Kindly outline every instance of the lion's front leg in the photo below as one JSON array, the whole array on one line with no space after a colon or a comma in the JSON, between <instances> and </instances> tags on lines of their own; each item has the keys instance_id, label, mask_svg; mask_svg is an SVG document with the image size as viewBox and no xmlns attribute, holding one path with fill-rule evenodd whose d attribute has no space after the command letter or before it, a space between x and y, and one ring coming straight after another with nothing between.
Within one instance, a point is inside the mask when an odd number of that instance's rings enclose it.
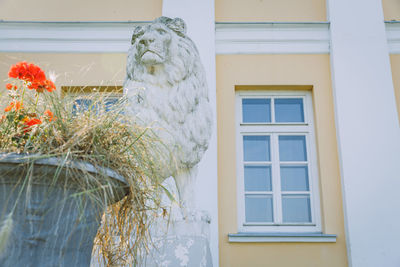
<instances>
[{"instance_id":1,"label":"lion's front leg","mask_svg":"<svg viewBox=\"0 0 400 267\"><path fill-rule=\"evenodd\" d=\"M195 204L195 184L198 171L197 165L189 169L180 170L176 176L174 177L178 192L181 211L184 220L195 221L203 221L210 222L210 218L208 213L201 211L197 210Z\"/></svg>"}]
</instances>

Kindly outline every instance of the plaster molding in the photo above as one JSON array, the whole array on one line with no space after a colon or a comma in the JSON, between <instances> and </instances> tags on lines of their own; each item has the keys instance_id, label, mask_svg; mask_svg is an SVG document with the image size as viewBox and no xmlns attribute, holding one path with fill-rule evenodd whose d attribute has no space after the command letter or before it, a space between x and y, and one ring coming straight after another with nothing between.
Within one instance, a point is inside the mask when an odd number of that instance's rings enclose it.
<instances>
[{"instance_id":1,"label":"plaster molding","mask_svg":"<svg viewBox=\"0 0 400 267\"><path fill-rule=\"evenodd\" d=\"M273 23L216 23L216 53L219 54L328 54L330 50L330 42L329 23L325 22L306 23L304 22L294 23L277 22Z\"/></svg>"},{"instance_id":2,"label":"plaster molding","mask_svg":"<svg viewBox=\"0 0 400 267\"><path fill-rule=\"evenodd\" d=\"M252 242L261 243L270 242L277 243L275 242L282 243L289 243L293 242L300 243L298 242L313 243L332 243L336 242L337 236L332 234L312 233L239 233L235 234L228 234L228 238L229 242L242 242L247 243Z\"/></svg>"},{"instance_id":3,"label":"plaster molding","mask_svg":"<svg viewBox=\"0 0 400 267\"><path fill-rule=\"evenodd\" d=\"M25 22L21 21L9 22L0 21L0 52L51 52L74 53L126 53L128 49L132 32L135 26L150 23L148 22ZM216 23L216 54L262 54L323 53L329 53L329 23L324 22L308 23Z\"/></svg>"},{"instance_id":4,"label":"plaster molding","mask_svg":"<svg viewBox=\"0 0 400 267\"><path fill-rule=\"evenodd\" d=\"M387 21L386 23L385 21L386 34L388 45L389 53L392 54L400 54L400 22L398 21Z\"/></svg>"},{"instance_id":5,"label":"plaster molding","mask_svg":"<svg viewBox=\"0 0 400 267\"><path fill-rule=\"evenodd\" d=\"M0 52L38 52L83 53L127 53L130 44L130 40L133 30L136 26L145 24L149 22L0 22Z\"/></svg>"},{"instance_id":6,"label":"plaster molding","mask_svg":"<svg viewBox=\"0 0 400 267\"><path fill-rule=\"evenodd\" d=\"M133 30L136 26L150 23L146 21L106 22L30 22L20 21L10 22L0 21L0 52L37 52L82 53L127 53L129 46L129 41ZM330 53L330 34L329 23L325 22L305 23L306 22L292 23L220 23L215 24L216 32L216 54L322 54ZM390 54L400 54L400 22L385 22L389 50Z\"/></svg>"}]
</instances>

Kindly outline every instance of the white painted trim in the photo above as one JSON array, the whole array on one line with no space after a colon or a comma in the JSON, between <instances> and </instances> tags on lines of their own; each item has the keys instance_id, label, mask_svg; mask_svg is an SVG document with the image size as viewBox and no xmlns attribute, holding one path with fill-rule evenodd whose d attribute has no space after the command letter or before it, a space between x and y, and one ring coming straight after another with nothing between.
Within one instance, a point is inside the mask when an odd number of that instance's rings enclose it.
<instances>
[{"instance_id":1,"label":"white painted trim","mask_svg":"<svg viewBox=\"0 0 400 267\"><path fill-rule=\"evenodd\" d=\"M216 23L216 53L219 54L328 54L330 51L329 42L330 44L329 23L325 22L319 23Z\"/></svg>"},{"instance_id":2,"label":"white painted trim","mask_svg":"<svg viewBox=\"0 0 400 267\"><path fill-rule=\"evenodd\" d=\"M0 52L48 52L71 53L126 53L128 49L132 32L135 26L149 23L144 21L108 22L30 22L20 21L10 22L0 21ZM330 42L329 23L325 22L315 23L296 22L290 23L252 23L216 23L216 54L326 54L330 52ZM389 22L385 22L389 49L390 54L400 54L400 22Z\"/></svg>"},{"instance_id":3,"label":"white painted trim","mask_svg":"<svg viewBox=\"0 0 400 267\"><path fill-rule=\"evenodd\" d=\"M331 53L330 58L334 100L335 118L336 133L338 142L338 150L341 178L347 254L349 267L373 267L377 266L398 267L400 262L398 243L400 232L398 225L400 218L399 208L400 204L400 196L397 191L400 186L399 174L400 170L399 158L400 152L400 131L389 55L387 27L383 24L384 17L381 0L362 1L331 0L327 2L331 24Z\"/></svg>"},{"instance_id":4,"label":"white painted trim","mask_svg":"<svg viewBox=\"0 0 400 267\"><path fill-rule=\"evenodd\" d=\"M2 22L0 24L0 52L41 52L80 53L125 53L128 49L133 28L137 25L149 22L61 22ZM281 53L285 54L300 53L329 53L329 23L324 22L318 23L216 23L216 54L272 54Z\"/></svg>"},{"instance_id":5,"label":"white painted trim","mask_svg":"<svg viewBox=\"0 0 400 267\"><path fill-rule=\"evenodd\" d=\"M251 234L245 233L240 233L236 234L228 234L228 242L251 243L290 243L294 242L299 243L335 243L337 237L336 235L328 234L315 233L295 234L290 233L286 234L282 233L278 234L270 233L255 233Z\"/></svg>"},{"instance_id":6,"label":"white painted trim","mask_svg":"<svg viewBox=\"0 0 400 267\"><path fill-rule=\"evenodd\" d=\"M135 26L146 23L147 22L136 22L0 22L0 52L44 52L77 53L126 53L129 47L132 33Z\"/></svg>"},{"instance_id":7,"label":"white painted trim","mask_svg":"<svg viewBox=\"0 0 400 267\"><path fill-rule=\"evenodd\" d=\"M389 53L392 54L400 54L400 22L385 22L386 36L388 44Z\"/></svg>"}]
</instances>

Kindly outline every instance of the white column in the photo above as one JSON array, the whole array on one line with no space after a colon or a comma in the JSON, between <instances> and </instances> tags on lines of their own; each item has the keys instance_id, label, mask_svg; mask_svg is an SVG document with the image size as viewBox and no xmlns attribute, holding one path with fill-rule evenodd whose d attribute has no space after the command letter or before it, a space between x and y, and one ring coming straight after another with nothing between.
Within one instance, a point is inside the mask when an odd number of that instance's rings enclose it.
<instances>
[{"instance_id":1,"label":"white column","mask_svg":"<svg viewBox=\"0 0 400 267\"><path fill-rule=\"evenodd\" d=\"M218 198L217 183L217 139L216 116L216 93L215 52L215 21L214 0L163 0L163 6L162 15L173 18L180 17L186 22L188 31L187 35L193 40L199 50L200 56L206 72L209 91L210 102L213 108L214 116L214 123L213 134L208 149L199 165L199 171L197 181L197 189L196 193L197 205L200 209L208 211L211 215L210 244L214 267L219 266L218 259L219 254L218 249L218 206L217 202Z\"/></svg>"},{"instance_id":2,"label":"white column","mask_svg":"<svg viewBox=\"0 0 400 267\"><path fill-rule=\"evenodd\" d=\"M331 61L334 92L336 124L340 158L349 266L358 267L400 267L400 193L400 131L396 107L388 48L386 38L381 0L328 0L328 11L331 24Z\"/></svg>"}]
</instances>

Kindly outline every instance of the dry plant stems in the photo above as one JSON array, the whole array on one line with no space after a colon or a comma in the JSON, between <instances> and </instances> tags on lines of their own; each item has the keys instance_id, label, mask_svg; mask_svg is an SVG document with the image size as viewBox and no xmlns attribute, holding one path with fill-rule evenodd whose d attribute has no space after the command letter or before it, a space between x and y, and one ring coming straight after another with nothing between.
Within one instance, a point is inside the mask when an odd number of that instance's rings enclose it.
<instances>
[{"instance_id":1,"label":"dry plant stems","mask_svg":"<svg viewBox=\"0 0 400 267\"><path fill-rule=\"evenodd\" d=\"M1 96L1 105L7 105L0 121L0 153L22 153L28 160L25 167L30 168L35 159L57 157L60 163L60 169L67 169L72 173L77 171L70 163L83 161L94 165L99 172L105 176L104 168L110 168L124 178L129 185L129 194L119 202L107 208L107 212L102 217L102 225L98 232L95 242L104 262L109 266L125 264L129 261L134 265L150 244L149 226L156 217L165 215L165 209L161 203L161 191L166 189L161 186L163 179L161 174L165 168L173 168L169 151L153 133L150 127L144 128L134 123L135 119L125 113L127 101L123 98L111 106L107 105L108 94L94 94L85 96L87 105L79 106L73 96L61 96L56 93L53 81L48 80L37 66L22 61L11 68L9 75L13 80L7 85L8 93ZM112 199L112 190L104 190L105 184L100 185L94 179L98 179L89 172L85 172L82 179L82 192L73 197L80 199L88 198L94 201L101 201L95 191L104 189L103 197ZM3 222L0 231L0 253L5 244L12 227L12 214L0 214ZM29 186L28 177L25 177L26 186ZM87 184L98 185L88 188ZM78 175L83 175L80 169Z\"/></svg>"}]
</instances>

